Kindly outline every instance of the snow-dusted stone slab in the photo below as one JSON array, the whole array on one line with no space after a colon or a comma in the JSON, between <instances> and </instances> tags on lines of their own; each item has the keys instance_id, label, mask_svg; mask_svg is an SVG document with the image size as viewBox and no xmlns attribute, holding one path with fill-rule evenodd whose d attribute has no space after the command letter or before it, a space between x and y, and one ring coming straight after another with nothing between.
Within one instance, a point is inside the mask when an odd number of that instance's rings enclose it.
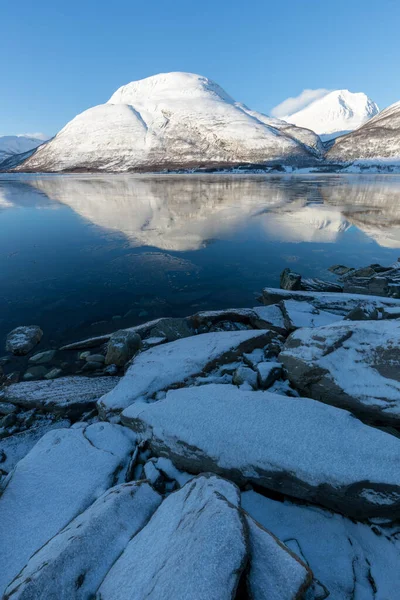
<instances>
[{"instance_id":1,"label":"snow-dusted stone slab","mask_svg":"<svg viewBox=\"0 0 400 600\"><path fill-rule=\"evenodd\" d=\"M343 319L342 316L327 311L321 310L315 307L310 303L305 301L301 302L294 300L285 300L280 303L284 317L285 326L290 331L304 327L310 327L312 328L327 325Z\"/></svg>"},{"instance_id":2,"label":"snow-dusted stone slab","mask_svg":"<svg viewBox=\"0 0 400 600\"><path fill-rule=\"evenodd\" d=\"M135 536L110 571L99 589L97 598L103 600L142 600L147 597L156 600L168 599L183 600L230 600L234 598L241 574L245 567L247 556L247 535L245 522L237 508L239 501L237 488L232 484L213 476L202 476L189 482L180 490L170 495L161 505L144 529Z\"/></svg>"},{"instance_id":3,"label":"snow-dusted stone slab","mask_svg":"<svg viewBox=\"0 0 400 600\"><path fill-rule=\"evenodd\" d=\"M47 432L56 429L69 428L71 424L69 420L65 419L61 419L56 420L50 415L45 415L41 421L36 421L34 425L28 429L19 433L7 437L0 440L0 454L2 450L6 456L5 461L1 463L0 468L8 473L14 468L18 461L22 459Z\"/></svg>"},{"instance_id":4,"label":"snow-dusted stone slab","mask_svg":"<svg viewBox=\"0 0 400 600\"><path fill-rule=\"evenodd\" d=\"M295 600L301 598L312 583L313 575L309 568L288 548L276 537L265 529L250 516L245 515L248 528L250 555L250 564L247 577L247 585L250 598L254 600Z\"/></svg>"},{"instance_id":5,"label":"snow-dusted stone slab","mask_svg":"<svg viewBox=\"0 0 400 600\"><path fill-rule=\"evenodd\" d=\"M267 306L262 306L254 307L253 310L256 316L253 321L253 325L258 328L271 328L283 334L287 333L283 314L281 308L278 304L271 304Z\"/></svg>"},{"instance_id":6,"label":"snow-dusted stone slab","mask_svg":"<svg viewBox=\"0 0 400 600\"><path fill-rule=\"evenodd\" d=\"M343 321L338 323L316 329L302 329L295 332L289 337L279 358L287 370L292 385L302 393L318 400L350 410L361 417L396 426L400 426L400 321Z\"/></svg>"},{"instance_id":7,"label":"snow-dusted stone slab","mask_svg":"<svg viewBox=\"0 0 400 600\"><path fill-rule=\"evenodd\" d=\"M292 398L266 392L242 391L232 385L211 385L170 391L163 400L150 404L135 403L122 413L122 421L149 442L152 451L157 455L170 458L178 469L194 473L212 471L241 484L249 482L296 497L315 502L357 518L379 516L397 518L400 514L400 439L364 424L347 412L307 398Z\"/></svg>"},{"instance_id":8,"label":"snow-dusted stone slab","mask_svg":"<svg viewBox=\"0 0 400 600\"><path fill-rule=\"evenodd\" d=\"M400 542L396 533L397 528L384 528L357 523L342 516L314 506L297 505L288 501L278 502L251 491L242 493L242 506L250 515L275 535L303 560L312 569L315 579L314 590L319 593L309 596L313 598L329 598L329 600L361 600L390 599L395 598L400 587Z\"/></svg>"},{"instance_id":9,"label":"snow-dusted stone slab","mask_svg":"<svg viewBox=\"0 0 400 600\"><path fill-rule=\"evenodd\" d=\"M57 598L57 600L86 600L94 596L105 576L132 538L148 521L161 502L161 497L147 482L120 484L106 492L85 511L79 515L37 552L33 555L26 566L8 587L5 594L10 600L31 600L35 598Z\"/></svg>"},{"instance_id":10,"label":"snow-dusted stone slab","mask_svg":"<svg viewBox=\"0 0 400 600\"><path fill-rule=\"evenodd\" d=\"M82 376L71 376L57 379L15 383L0 391L0 399L29 409L36 408L57 414L77 417L89 409L95 407L97 399L114 388L121 379L117 377L106 377L90 378Z\"/></svg>"},{"instance_id":11,"label":"snow-dusted stone slab","mask_svg":"<svg viewBox=\"0 0 400 600\"><path fill-rule=\"evenodd\" d=\"M385 318L391 318L384 311L389 307L400 308L400 299L385 298L380 296L373 296L357 294L317 292L292 291L275 288L265 288L262 292L261 300L266 305L276 304L284 300L290 300L305 301L311 303L316 309L323 310L339 315L345 316L352 310L359 306L368 312L375 310L381 311Z\"/></svg>"},{"instance_id":12,"label":"snow-dusted stone slab","mask_svg":"<svg viewBox=\"0 0 400 600\"><path fill-rule=\"evenodd\" d=\"M142 353L135 357L131 365L118 385L110 392L101 398L98 404L99 411L104 415L110 412L123 410L138 399L150 398L160 391L176 386L182 386L192 378L208 372L221 364L232 362L239 355L267 345L276 334L268 330L246 330L242 331L207 333L179 340L153 348Z\"/></svg>"},{"instance_id":13,"label":"snow-dusted stone slab","mask_svg":"<svg viewBox=\"0 0 400 600\"><path fill-rule=\"evenodd\" d=\"M101 494L114 483L116 477L127 462L135 446L135 436L123 427L106 423L98 423L84 427L49 431L18 464L8 477L4 490L0 498L0 598L6 587L25 565L31 556L35 552L64 527L78 514L84 510Z\"/></svg>"}]
</instances>

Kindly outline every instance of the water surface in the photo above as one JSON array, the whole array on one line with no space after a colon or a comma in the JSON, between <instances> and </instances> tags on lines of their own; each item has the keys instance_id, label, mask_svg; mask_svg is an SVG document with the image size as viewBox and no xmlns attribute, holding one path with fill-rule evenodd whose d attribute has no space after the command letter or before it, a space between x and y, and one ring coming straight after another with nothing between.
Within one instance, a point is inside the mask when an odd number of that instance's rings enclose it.
<instances>
[{"instance_id":1,"label":"water surface","mask_svg":"<svg viewBox=\"0 0 400 600\"><path fill-rule=\"evenodd\" d=\"M388 265L400 255L400 177L389 175L262 175L181 175L177 176L81 175L2 175L0 179L0 347L4 347L5 333L20 324L38 324L45 330L47 341L56 343L139 323L160 316L182 316L201 310L255 305L257 295L264 286L279 286L279 273L287 266L307 276L332 277L326 269L334 263L359 266L377 262Z\"/></svg>"}]
</instances>

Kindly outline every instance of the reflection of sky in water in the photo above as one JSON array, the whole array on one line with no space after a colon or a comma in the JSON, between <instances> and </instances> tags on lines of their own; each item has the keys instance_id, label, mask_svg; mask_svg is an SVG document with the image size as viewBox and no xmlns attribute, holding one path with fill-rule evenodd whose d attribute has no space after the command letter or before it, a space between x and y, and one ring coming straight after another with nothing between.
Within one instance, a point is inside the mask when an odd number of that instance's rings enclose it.
<instances>
[{"instance_id":1,"label":"reflection of sky in water","mask_svg":"<svg viewBox=\"0 0 400 600\"><path fill-rule=\"evenodd\" d=\"M280 271L288 265L308 276L328 277L326 269L334 263L361 265L377 262L387 264L394 261L400 253L400 178L393 176L222 176L10 176L0 177L0 337L16 325L38 323L57 339L108 330L165 315L178 316L204 309L254 305L256 293L265 285L278 285ZM127 314L127 318L111 321L112 316ZM89 324L100 320L108 322L94 327Z\"/></svg>"}]
</instances>

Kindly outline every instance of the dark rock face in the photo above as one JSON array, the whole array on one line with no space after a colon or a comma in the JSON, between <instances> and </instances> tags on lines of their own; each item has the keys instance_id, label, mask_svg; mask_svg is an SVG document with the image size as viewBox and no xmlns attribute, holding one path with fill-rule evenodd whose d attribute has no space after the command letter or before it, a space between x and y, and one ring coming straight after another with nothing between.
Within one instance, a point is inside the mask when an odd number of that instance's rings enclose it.
<instances>
[{"instance_id":1,"label":"dark rock face","mask_svg":"<svg viewBox=\"0 0 400 600\"><path fill-rule=\"evenodd\" d=\"M400 426L400 321L375 321L363 320L361 321L344 321L314 329L299 329L288 338L279 357L287 372L292 385L301 393L320 401L349 410L362 418L387 425Z\"/></svg>"},{"instance_id":2,"label":"dark rock face","mask_svg":"<svg viewBox=\"0 0 400 600\"><path fill-rule=\"evenodd\" d=\"M282 271L280 278L280 288L287 290L292 290L296 291L301 289L301 275L293 272L288 268Z\"/></svg>"}]
</instances>

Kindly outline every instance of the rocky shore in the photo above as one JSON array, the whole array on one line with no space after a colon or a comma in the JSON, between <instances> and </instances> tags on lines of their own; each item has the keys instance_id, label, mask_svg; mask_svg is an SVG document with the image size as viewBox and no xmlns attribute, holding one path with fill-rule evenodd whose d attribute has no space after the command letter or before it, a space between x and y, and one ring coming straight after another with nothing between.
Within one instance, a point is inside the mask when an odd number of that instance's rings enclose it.
<instances>
[{"instance_id":1,"label":"rocky shore","mask_svg":"<svg viewBox=\"0 0 400 600\"><path fill-rule=\"evenodd\" d=\"M7 336L6 354L0 361L0 598L30 600L39 598L117 600L153 598L264 600L344 600L395 599L400 580L400 262L387 268L375 264L360 270L338 264L331 269L339 281L312 280L287 270L282 273L281 289L265 288L256 307L203 312L182 319L164 318L57 348L41 348L42 330L37 326L18 327ZM26 356L27 368L22 374L10 369L14 356Z\"/></svg>"}]
</instances>

